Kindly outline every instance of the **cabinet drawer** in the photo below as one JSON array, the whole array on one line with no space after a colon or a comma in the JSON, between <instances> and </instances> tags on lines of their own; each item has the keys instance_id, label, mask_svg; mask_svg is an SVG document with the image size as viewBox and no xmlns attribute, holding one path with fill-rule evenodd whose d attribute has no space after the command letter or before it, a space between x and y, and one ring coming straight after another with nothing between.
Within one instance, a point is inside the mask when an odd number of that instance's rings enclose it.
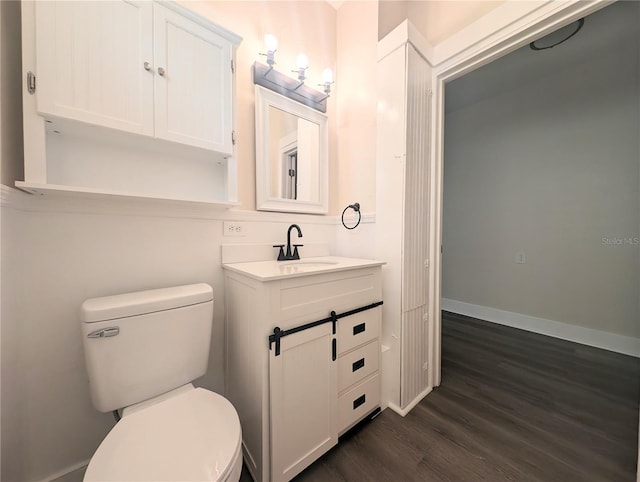
<instances>
[{"instance_id":1,"label":"cabinet drawer","mask_svg":"<svg viewBox=\"0 0 640 482\"><path fill-rule=\"evenodd\" d=\"M360 313L343 318L338 321L338 346L339 354L343 353L357 346L378 338L381 312L381 307L377 307Z\"/></svg>"},{"instance_id":2,"label":"cabinet drawer","mask_svg":"<svg viewBox=\"0 0 640 482\"><path fill-rule=\"evenodd\" d=\"M338 362L338 391L341 392L348 387L372 374L378 370L379 362L379 345L378 341L374 341L356 350L339 357Z\"/></svg>"},{"instance_id":3,"label":"cabinet drawer","mask_svg":"<svg viewBox=\"0 0 640 482\"><path fill-rule=\"evenodd\" d=\"M339 397L338 403L339 421L339 434L341 434L356 423L380 404L380 379L378 373L372 377L365 380Z\"/></svg>"},{"instance_id":4,"label":"cabinet drawer","mask_svg":"<svg viewBox=\"0 0 640 482\"><path fill-rule=\"evenodd\" d=\"M278 322L281 329L289 321L297 323L301 321L311 321L328 317L331 311L343 312L370 304L381 299L381 284L380 267L365 268L333 273L320 274L281 280L276 283L270 283L271 296L271 319Z\"/></svg>"}]
</instances>

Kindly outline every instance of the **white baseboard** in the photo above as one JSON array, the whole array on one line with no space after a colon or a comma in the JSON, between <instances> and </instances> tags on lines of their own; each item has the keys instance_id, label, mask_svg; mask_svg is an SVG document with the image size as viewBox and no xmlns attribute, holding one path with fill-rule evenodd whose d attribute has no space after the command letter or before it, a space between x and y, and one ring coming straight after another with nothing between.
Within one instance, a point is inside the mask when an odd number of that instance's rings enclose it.
<instances>
[{"instance_id":1,"label":"white baseboard","mask_svg":"<svg viewBox=\"0 0 640 482\"><path fill-rule=\"evenodd\" d=\"M495 323L525 330L611 351L640 358L640 339L601 331L574 325L497 309L448 299L442 298L441 309Z\"/></svg>"},{"instance_id":2,"label":"white baseboard","mask_svg":"<svg viewBox=\"0 0 640 482\"><path fill-rule=\"evenodd\" d=\"M423 399L432 391L432 387L429 387L422 392L404 408L398 406L391 402L388 403L388 408L389 408L403 417L404 417Z\"/></svg>"}]
</instances>

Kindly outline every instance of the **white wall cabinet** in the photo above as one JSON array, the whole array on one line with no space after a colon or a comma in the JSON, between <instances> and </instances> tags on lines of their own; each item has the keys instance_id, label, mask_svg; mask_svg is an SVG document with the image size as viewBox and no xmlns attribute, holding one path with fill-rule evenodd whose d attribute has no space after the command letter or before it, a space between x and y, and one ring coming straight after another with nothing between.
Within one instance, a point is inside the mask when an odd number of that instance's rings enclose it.
<instances>
[{"instance_id":1,"label":"white wall cabinet","mask_svg":"<svg viewBox=\"0 0 640 482\"><path fill-rule=\"evenodd\" d=\"M155 136L161 138L229 154L233 152L232 129L232 58L233 44L226 38L157 3L154 7L155 123Z\"/></svg>"},{"instance_id":2,"label":"white wall cabinet","mask_svg":"<svg viewBox=\"0 0 640 482\"><path fill-rule=\"evenodd\" d=\"M153 4L149 2L127 2L123 1L85 2L48 1L35 3L36 21L36 48L37 52L36 77L38 113L66 118L140 134L153 135L153 76L143 68L146 61L150 67L153 62Z\"/></svg>"},{"instance_id":3,"label":"white wall cabinet","mask_svg":"<svg viewBox=\"0 0 640 482\"><path fill-rule=\"evenodd\" d=\"M391 408L404 415L432 390L433 384L433 325L429 319L429 229L430 177L431 173L429 127L431 116L431 66L410 42L399 45L394 42L392 51L379 51L378 70L378 88L379 104L387 107L378 111L377 134L377 201L376 224L377 258L387 262L384 275L385 302L383 310L385 320L382 343L391 349L385 354L383 396Z\"/></svg>"},{"instance_id":4,"label":"white wall cabinet","mask_svg":"<svg viewBox=\"0 0 640 482\"><path fill-rule=\"evenodd\" d=\"M39 113L156 137L232 155L232 62L233 43L210 29L161 4L112 0L103 2L77 2L55 1L36 3L37 93Z\"/></svg>"},{"instance_id":5,"label":"white wall cabinet","mask_svg":"<svg viewBox=\"0 0 640 482\"><path fill-rule=\"evenodd\" d=\"M227 379L226 394L238 411L243 429L244 460L256 481L289 481L338 442L338 437L374 411L380 404L380 378L379 371L381 310L379 306L338 319L335 334L331 321L281 338L279 354L268 340L275 327L285 330L328 318L332 310L339 314L381 301L381 263L372 261L373 266L350 269L344 271L262 281L225 266L225 288Z\"/></svg>"},{"instance_id":6,"label":"white wall cabinet","mask_svg":"<svg viewBox=\"0 0 640 482\"><path fill-rule=\"evenodd\" d=\"M121 0L95 1L22 2L23 39L23 66L25 78L29 72L35 75L35 93L25 84L23 98L25 145L25 181L16 185L31 191L65 190L234 204L237 198L236 162L234 157L235 81L233 62L240 37L175 3Z\"/></svg>"}]
</instances>

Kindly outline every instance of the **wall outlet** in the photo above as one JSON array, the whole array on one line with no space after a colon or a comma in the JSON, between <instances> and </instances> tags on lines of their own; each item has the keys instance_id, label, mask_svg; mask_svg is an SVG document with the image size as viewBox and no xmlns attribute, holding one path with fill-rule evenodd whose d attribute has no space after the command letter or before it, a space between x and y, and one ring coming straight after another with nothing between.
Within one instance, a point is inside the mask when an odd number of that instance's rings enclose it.
<instances>
[{"instance_id":1,"label":"wall outlet","mask_svg":"<svg viewBox=\"0 0 640 482\"><path fill-rule=\"evenodd\" d=\"M518 264L525 264L526 262L526 254L523 252L519 252L517 253L516 254L516 258L515 262Z\"/></svg>"},{"instance_id":2,"label":"wall outlet","mask_svg":"<svg viewBox=\"0 0 640 482\"><path fill-rule=\"evenodd\" d=\"M241 222L227 221L223 221L223 236L246 236L246 227L245 223Z\"/></svg>"}]
</instances>

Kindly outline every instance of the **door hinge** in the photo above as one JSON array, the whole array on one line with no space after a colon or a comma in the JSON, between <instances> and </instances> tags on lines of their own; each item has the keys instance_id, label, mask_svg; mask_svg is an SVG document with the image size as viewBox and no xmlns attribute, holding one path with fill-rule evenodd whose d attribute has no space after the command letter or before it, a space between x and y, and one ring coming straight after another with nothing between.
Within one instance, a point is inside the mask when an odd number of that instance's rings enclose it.
<instances>
[{"instance_id":1,"label":"door hinge","mask_svg":"<svg viewBox=\"0 0 640 482\"><path fill-rule=\"evenodd\" d=\"M231 65L231 72L234 73L235 73L235 63L233 59L230 61Z\"/></svg>"},{"instance_id":2,"label":"door hinge","mask_svg":"<svg viewBox=\"0 0 640 482\"><path fill-rule=\"evenodd\" d=\"M34 94L36 90L36 77L34 73L28 70L27 75L27 90L29 94Z\"/></svg>"},{"instance_id":3,"label":"door hinge","mask_svg":"<svg viewBox=\"0 0 640 482\"><path fill-rule=\"evenodd\" d=\"M236 133L234 129L231 134L232 144L233 145L237 144L236 143Z\"/></svg>"}]
</instances>

